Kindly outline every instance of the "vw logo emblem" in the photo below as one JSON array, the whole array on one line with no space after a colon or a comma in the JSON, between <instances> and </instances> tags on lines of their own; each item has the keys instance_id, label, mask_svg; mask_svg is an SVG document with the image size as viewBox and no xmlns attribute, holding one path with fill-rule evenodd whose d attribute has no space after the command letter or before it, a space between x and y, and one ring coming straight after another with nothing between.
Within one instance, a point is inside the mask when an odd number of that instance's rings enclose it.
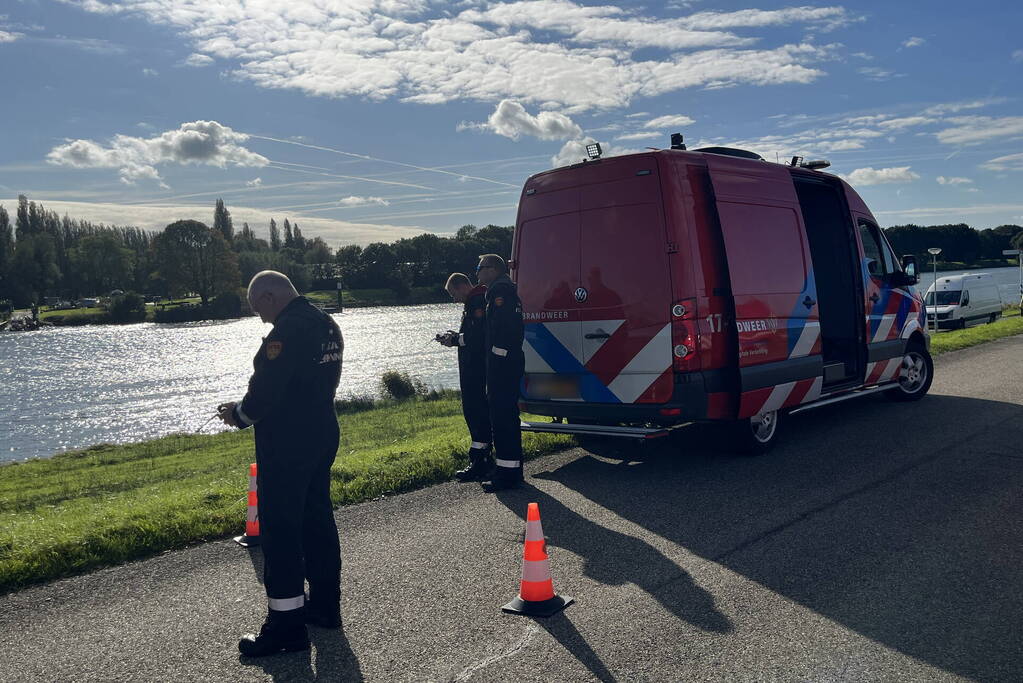
<instances>
[{"instance_id":1,"label":"vw logo emblem","mask_svg":"<svg viewBox=\"0 0 1023 683\"><path fill-rule=\"evenodd\" d=\"M575 290L575 297L576 301L580 303L584 302L587 298L588 294L587 290L581 287Z\"/></svg>"}]
</instances>

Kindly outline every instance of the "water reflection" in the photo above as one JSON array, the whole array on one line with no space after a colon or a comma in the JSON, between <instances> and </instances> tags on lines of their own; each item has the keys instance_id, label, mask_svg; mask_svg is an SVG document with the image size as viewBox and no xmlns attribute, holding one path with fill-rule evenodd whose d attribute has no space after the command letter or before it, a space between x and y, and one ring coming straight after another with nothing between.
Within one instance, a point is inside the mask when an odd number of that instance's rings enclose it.
<instances>
[{"instance_id":1,"label":"water reflection","mask_svg":"<svg viewBox=\"0 0 1023 683\"><path fill-rule=\"evenodd\" d=\"M36 332L0 334L0 461L50 455L54 452L102 442L124 443L172 433L197 430L218 403L242 397L251 369L251 359L270 327L253 317L235 321L44 329ZM388 368L407 371L434 387L457 388L457 369L453 352L432 342L433 334L457 326L460 309L454 303L421 306L352 309L337 317L346 345L340 395L377 394L379 377ZM204 432L224 428L217 420L208 424Z\"/></svg>"}]
</instances>

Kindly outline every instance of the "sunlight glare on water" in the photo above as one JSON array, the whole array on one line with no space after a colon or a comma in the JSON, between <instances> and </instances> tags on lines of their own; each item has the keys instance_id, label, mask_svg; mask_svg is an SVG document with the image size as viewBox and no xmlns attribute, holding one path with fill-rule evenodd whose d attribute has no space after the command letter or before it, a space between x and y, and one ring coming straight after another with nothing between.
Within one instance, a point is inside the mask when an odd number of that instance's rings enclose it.
<instances>
[{"instance_id":1,"label":"sunlight glare on water","mask_svg":"<svg viewBox=\"0 0 1023 683\"><path fill-rule=\"evenodd\" d=\"M121 443L138 441L171 433L197 431L221 402L241 399L252 370L252 358L271 326L254 317L239 320L201 323L47 328L36 332L0 333L0 461L38 457L104 442ZM378 395L380 374L389 369L403 370L437 388L457 388L457 365L454 350L441 347L432 339L435 333L457 327L461 308L453 303L410 307L382 307L351 309L336 317L345 339L344 361L339 396ZM217 419L207 425L203 433L226 429Z\"/></svg>"}]
</instances>

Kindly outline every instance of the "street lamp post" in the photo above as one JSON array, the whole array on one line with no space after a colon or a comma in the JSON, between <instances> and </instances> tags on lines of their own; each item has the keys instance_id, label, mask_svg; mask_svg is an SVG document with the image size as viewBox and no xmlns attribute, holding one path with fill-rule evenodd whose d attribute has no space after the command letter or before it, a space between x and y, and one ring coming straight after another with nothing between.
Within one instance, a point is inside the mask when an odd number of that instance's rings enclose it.
<instances>
[{"instance_id":1,"label":"street lamp post","mask_svg":"<svg viewBox=\"0 0 1023 683\"><path fill-rule=\"evenodd\" d=\"M934 278L932 286L932 297L934 314L933 321L933 331L937 332L938 327L937 322L937 304L936 273L936 258L942 251L942 249L937 247L928 248L928 253L932 255L933 275Z\"/></svg>"},{"instance_id":2,"label":"street lamp post","mask_svg":"<svg viewBox=\"0 0 1023 683\"><path fill-rule=\"evenodd\" d=\"M1009 250L1003 250L1003 255L1010 256L1016 256L1019 268L1019 284L1020 302L1019 304L1022 315L1023 313L1023 250L1019 249L1011 249Z\"/></svg>"}]
</instances>

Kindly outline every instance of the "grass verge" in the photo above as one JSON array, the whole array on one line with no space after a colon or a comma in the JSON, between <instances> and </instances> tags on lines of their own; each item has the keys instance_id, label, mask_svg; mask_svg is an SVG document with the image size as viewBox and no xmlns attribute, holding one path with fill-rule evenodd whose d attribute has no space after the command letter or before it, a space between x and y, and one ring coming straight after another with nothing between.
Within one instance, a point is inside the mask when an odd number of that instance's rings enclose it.
<instances>
[{"instance_id":1,"label":"grass verge","mask_svg":"<svg viewBox=\"0 0 1023 683\"><path fill-rule=\"evenodd\" d=\"M1019 308L1004 310L1002 319L994 323L979 325L961 330L957 330L932 334L931 349L933 355L937 355L951 351L962 349L998 339L1023 333L1023 318L1021 318Z\"/></svg>"},{"instance_id":2,"label":"grass verge","mask_svg":"<svg viewBox=\"0 0 1023 683\"><path fill-rule=\"evenodd\" d=\"M0 466L0 593L241 532L245 519L248 464L254 460L252 431L211 435L176 435L136 444L99 446L42 459ZM334 505L347 505L420 488L449 479L465 462L467 438L458 397L448 394L436 399L379 404L372 408L355 401L341 414L342 436L338 456L333 469L331 492ZM523 444L527 459L559 450L574 443L567 437L542 434L523 434Z\"/></svg>"}]
</instances>

